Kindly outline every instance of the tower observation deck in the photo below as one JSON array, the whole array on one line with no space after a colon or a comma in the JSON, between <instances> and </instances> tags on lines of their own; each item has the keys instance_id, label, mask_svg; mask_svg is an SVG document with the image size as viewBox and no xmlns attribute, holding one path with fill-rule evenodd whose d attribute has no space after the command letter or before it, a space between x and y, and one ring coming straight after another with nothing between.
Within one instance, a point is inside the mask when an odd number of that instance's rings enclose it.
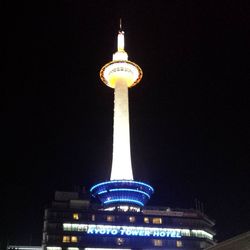
<instances>
[{"instance_id":1,"label":"tower observation deck","mask_svg":"<svg viewBox=\"0 0 250 250\"><path fill-rule=\"evenodd\" d=\"M117 50L113 55L113 60L102 67L100 74L101 80L108 86L114 89L114 111L113 134L113 150L111 174L110 181L103 182L95 185L90 189L91 192L94 197L98 198L105 207L115 206L115 207L124 205L131 206L142 207L147 202L154 191L152 187L144 182L134 181L131 159L130 142L129 114L128 89L139 83L142 78L143 73L140 67L135 63L128 60L128 55L125 49L125 37L120 24L120 29L118 33L117 42Z\"/></svg>"}]
</instances>

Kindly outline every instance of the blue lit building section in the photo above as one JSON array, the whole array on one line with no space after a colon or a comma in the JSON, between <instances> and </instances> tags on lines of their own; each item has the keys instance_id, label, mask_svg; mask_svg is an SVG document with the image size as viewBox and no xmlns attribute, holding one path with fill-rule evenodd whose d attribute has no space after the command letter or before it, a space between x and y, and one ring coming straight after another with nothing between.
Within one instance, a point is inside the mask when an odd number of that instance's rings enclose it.
<instances>
[{"instance_id":1,"label":"blue lit building section","mask_svg":"<svg viewBox=\"0 0 250 250\"><path fill-rule=\"evenodd\" d=\"M154 189L149 185L143 182L128 180L115 180L113 181L109 181L100 183L93 186L90 190L93 196L99 200L104 206L111 205L130 205L142 207L147 203L154 191Z\"/></svg>"}]
</instances>

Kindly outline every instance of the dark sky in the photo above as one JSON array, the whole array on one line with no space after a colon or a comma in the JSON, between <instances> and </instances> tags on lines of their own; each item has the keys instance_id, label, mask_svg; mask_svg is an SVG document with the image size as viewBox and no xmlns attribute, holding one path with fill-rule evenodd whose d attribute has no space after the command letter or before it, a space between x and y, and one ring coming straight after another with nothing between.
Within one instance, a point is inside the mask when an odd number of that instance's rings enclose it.
<instances>
[{"instance_id":1,"label":"dark sky","mask_svg":"<svg viewBox=\"0 0 250 250\"><path fill-rule=\"evenodd\" d=\"M4 23L3 71L1 83L4 95L3 104L1 139L3 145L0 183L1 197L1 239L9 239L9 243L36 244L41 243L43 209L49 204L56 190L73 190L76 185L89 187L93 184L109 178L111 165L112 143L113 90L105 86L99 78L99 69L111 59L116 47L116 37L121 16L126 36L126 48L130 59L140 65L144 73L141 83L130 90L131 147L134 175L137 180L143 180L155 187L155 193L148 205L162 205L171 207L188 208L194 207L195 197L204 204L206 214L216 220L217 239L221 241L250 229L249 168L249 94L248 87L250 78L249 63L249 49L250 5L248 1L127 1L74 1L29 1L9 1L4 6Z\"/></svg>"}]
</instances>

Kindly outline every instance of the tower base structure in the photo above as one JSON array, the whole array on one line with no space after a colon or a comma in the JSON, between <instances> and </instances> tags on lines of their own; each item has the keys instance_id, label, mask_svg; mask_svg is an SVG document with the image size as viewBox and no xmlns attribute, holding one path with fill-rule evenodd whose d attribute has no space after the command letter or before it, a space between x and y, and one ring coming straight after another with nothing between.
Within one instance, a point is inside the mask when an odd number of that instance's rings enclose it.
<instances>
[{"instance_id":1,"label":"tower base structure","mask_svg":"<svg viewBox=\"0 0 250 250\"><path fill-rule=\"evenodd\" d=\"M149 185L143 182L136 181L132 180L109 180L111 181L102 182L95 185L90 189L92 196L97 198L102 204L105 208L112 207L123 206L143 207L147 203L154 191L154 189Z\"/></svg>"}]
</instances>

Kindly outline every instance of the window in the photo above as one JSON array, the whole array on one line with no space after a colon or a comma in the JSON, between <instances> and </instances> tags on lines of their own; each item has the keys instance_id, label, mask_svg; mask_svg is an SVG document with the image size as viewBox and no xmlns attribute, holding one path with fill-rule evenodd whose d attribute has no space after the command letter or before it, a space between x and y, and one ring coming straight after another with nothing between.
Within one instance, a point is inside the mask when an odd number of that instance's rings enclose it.
<instances>
[{"instance_id":1,"label":"window","mask_svg":"<svg viewBox=\"0 0 250 250\"><path fill-rule=\"evenodd\" d=\"M183 247L183 245L182 241L178 240L176 242L176 246L179 247Z\"/></svg>"},{"instance_id":2,"label":"window","mask_svg":"<svg viewBox=\"0 0 250 250\"><path fill-rule=\"evenodd\" d=\"M116 244L120 246L121 245L124 243L124 239L122 238L117 238L116 240Z\"/></svg>"},{"instance_id":3,"label":"window","mask_svg":"<svg viewBox=\"0 0 250 250\"><path fill-rule=\"evenodd\" d=\"M153 218L153 224L162 224L162 218Z\"/></svg>"},{"instance_id":4,"label":"window","mask_svg":"<svg viewBox=\"0 0 250 250\"><path fill-rule=\"evenodd\" d=\"M70 236L63 236L63 241L62 239L63 243L69 243L70 241Z\"/></svg>"},{"instance_id":5,"label":"window","mask_svg":"<svg viewBox=\"0 0 250 250\"><path fill-rule=\"evenodd\" d=\"M129 218L129 222L131 222L131 223L135 222L135 217L134 216L130 216Z\"/></svg>"},{"instance_id":6,"label":"window","mask_svg":"<svg viewBox=\"0 0 250 250\"><path fill-rule=\"evenodd\" d=\"M148 223L147 224L149 223L149 218L148 217L144 217L144 223Z\"/></svg>"},{"instance_id":7,"label":"window","mask_svg":"<svg viewBox=\"0 0 250 250\"><path fill-rule=\"evenodd\" d=\"M75 243L79 241L78 240L77 236L71 236L71 242Z\"/></svg>"},{"instance_id":8,"label":"window","mask_svg":"<svg viewBox=\"0 0 250 250\"><path fill-rule=\"evenodd\" d=\"M73 216L74 221L75 220L79 220L79 214L78 213L74 213Z\"/></svg>"},{"instance_id":9,"label":"window","mask_svg":"<svg viewBox=\"0 0 250 250\"><path fill-rule=\"evenodd\" d=\"M113 216L107 216L107 221L110 222L111 222L115 221L115 217Z\"/></svg>"},{"instance_id":10,"label":"window","mask_svg":"<svg viewBox=\"0 0 250 250\"><path fill-rule=\"evenodd\" d=\"M93 221L95 221L95 214L92 214L91 219Z\"/></svg>"},{"instance_id":11,"label":"window","mask_svg":"<svg viewBox=\"0 0 250 250\"><path fill-rule=\"evenodd\" d=\"M162 246L163 244L162 240L158 239L153 239L153 245L156 246Z\"/></svg>"}]
</instances>

